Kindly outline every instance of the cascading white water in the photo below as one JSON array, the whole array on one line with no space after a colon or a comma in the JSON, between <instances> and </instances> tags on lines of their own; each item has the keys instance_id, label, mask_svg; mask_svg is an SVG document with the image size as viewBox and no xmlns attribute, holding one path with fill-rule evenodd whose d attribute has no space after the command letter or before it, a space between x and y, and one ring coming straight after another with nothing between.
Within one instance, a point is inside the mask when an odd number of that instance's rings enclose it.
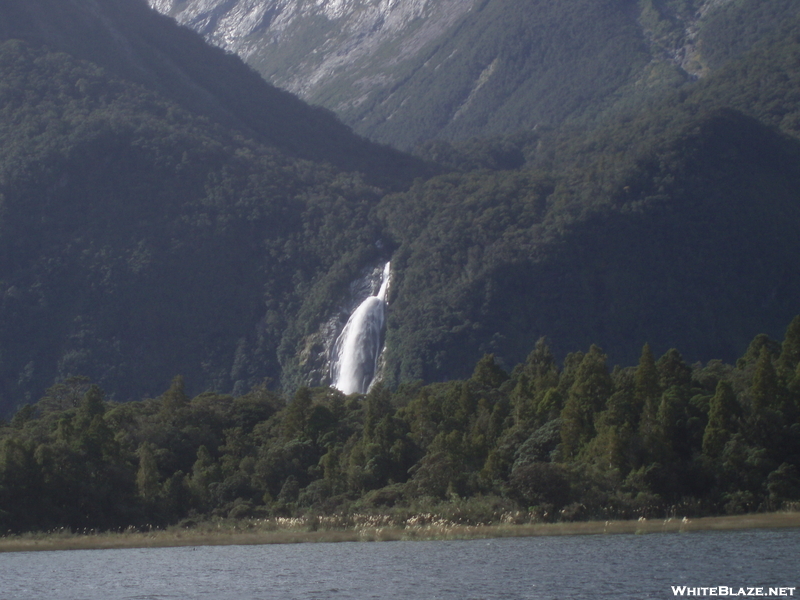
<instances>
[{"instance_id":1,"label":"cascading white water","mask_svg":"<svg viewBox=\"0 0 800 600\"><path fill-rule=\"evenodd\" d=\"M380 288L377 294L366 298L351 315L335 344L331 372L332 386L347 394L366 392L375 376L381 349L387 293L391 276L390 265L388 261L384 268Z\"/></svg>"}]
</instances>

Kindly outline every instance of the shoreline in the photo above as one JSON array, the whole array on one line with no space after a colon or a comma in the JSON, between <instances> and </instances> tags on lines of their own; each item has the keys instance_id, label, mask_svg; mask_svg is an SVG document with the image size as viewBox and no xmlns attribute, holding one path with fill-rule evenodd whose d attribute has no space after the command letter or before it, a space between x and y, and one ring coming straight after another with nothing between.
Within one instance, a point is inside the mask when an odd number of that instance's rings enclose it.
<instances>
[{"instance_id":1,"label":"shoreline","mask_svg":"<svg viewBox=\"0 0 800 600\"><path fill-rule=\"evenodd\" d=\"M323 530L258 528L253 522L244 521L222 528L220 524L208 523L193 529L179 529L175 527L148 532L98 533L88 534L54 533L24 534L0 537L0 552L88 550L226 545L248 545L353 542L459 540L543 536L644 534L800 527L800 512L781 512L691 519L682 518L620 521L598 521L554 523L481 525L429 525L409 527L367 527Z\"/></svg>"}]
</instances>

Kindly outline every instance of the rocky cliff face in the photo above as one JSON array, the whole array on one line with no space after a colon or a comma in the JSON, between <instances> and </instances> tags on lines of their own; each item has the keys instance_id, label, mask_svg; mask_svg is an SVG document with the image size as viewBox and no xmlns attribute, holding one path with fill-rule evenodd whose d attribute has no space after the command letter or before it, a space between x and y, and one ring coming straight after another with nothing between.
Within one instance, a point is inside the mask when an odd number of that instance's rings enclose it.
<instances>
[{"instance_id":1,"label":"rocky cliff face","mask_svg":"<svg viewBox=\"0 0 800 600\"><path fill-rule=\"evenodd\" d=\"M397 64L415 55L428 43L442 35L465 13L471 9L477 0L155 0L150 0L151 6L202 33L211 42L243 57L276 84L305 98L313 100L325 96L325 90L340 79L347 79L358 91L350 101L358 104L358 93L366 95L373 87L390 85L397 77L393 74Z\"/></svg>"},{"instance_id":2,"label":"rocky cliff face","mask_svg":"<svg viewBox=\"0 0 800 600\"><path fill-rule=\"evenodd\" d=\"M507 133L540 125L554 125L619 98L620 91L645 80L650 88L656 79L672 86L676 81L702 77L708 70L699 51L701 22L731 0L621 0L532 0L528 3L505 0L148 0L151 6L203 34L211 42L241 56L270 82L334 111L361 135L408 149L430 138L457 139Z\"/></svg>"}]
</instances>

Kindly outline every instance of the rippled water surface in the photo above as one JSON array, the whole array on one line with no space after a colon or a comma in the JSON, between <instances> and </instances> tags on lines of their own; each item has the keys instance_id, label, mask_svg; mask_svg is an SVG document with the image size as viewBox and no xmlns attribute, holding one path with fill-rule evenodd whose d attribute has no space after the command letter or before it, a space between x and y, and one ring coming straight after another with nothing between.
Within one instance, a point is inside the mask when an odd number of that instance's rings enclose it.
<instances>
[{"instance_id":1,"label":"rippled water surface","mask_svg":"<svg viewBox=\"0 0 800 600\"><path fill-rule=\"evenodd\" d=\"M462 541L314 544L10 553L0 555L0 599L144 600L212 598L218 600L283 599L330 599L353 600L379 599L426 600L636 598L673 598L672 585L705 586L800 586L800 529L674 534L583 536Z\"/></svg>"}]
</instances>

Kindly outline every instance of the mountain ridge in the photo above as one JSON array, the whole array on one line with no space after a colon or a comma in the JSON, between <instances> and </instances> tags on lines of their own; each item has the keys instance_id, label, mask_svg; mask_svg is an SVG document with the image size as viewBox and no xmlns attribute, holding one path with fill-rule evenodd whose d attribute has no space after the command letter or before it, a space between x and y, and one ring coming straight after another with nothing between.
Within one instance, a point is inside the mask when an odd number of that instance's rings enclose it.
<instances>
[{"instance_id":1,"label":"mountain ridge","mask_svg":"<svg viewBox=\"0 0 800 600\"><path fill-rule=\"evenodd\" d=\"M691 360L734 359L757 333L775 336L797 312L797 172L800 107L795 84L800 76L800 18L769 24L794 6L781 0L757 5L765 24L748 34L736 18L752 1L733 4L703 39L724 49L731 39L748 38L704 78L688 84L685 77L640 88L622 71L619 81L641 95L602 95L584 116L565 123L460 143L437 141L421 148L428 163L357 137L323 109L314 109L264 83L236 57L206 46L199 36L134 0L58 4L59 12L37 15L29 4L2 0L23 41L8 39L0 45L0 398L4 411L39 398L48 387L76 376L88 376L118 401L159 394L180 373L192 394L205 390L239 395L268 381L287 390L329 385L330 342L347 320L354 281L391 258L393 277L383 365L387 385L458 378L487 351L505 366L520 362L541 336L550 336L560 357L592 343L602 344L611 361L626 363L646 340L657 350L680 346ZM168 48L179 48L167 62L203 74L195 83L219 101L222 112L197 106L192 85L158 79L175 68L161 63ZM39 26L76 22L46 48ZM111 20L134 15L111 28L131 35L121 46L89 5ZM493 63L494 53L476 47L475 78ZM498 65L474 99L474 108L490 112L479 94L492 92ZM149 76L127 78L136 63L153 66ZM569 4L575 14L561 22L578 25L585 4ZM559 53L546 39L537 39L542 51ZM614 29L623 47L634 39ZM663 75L665 62L648 64ZM98 52L96 64L80 52Z\"/></svg>"},{"instance_id":2,"label":"mountain ridge","mask_svg":"<svg viewBox=\"0 0 800 600\"><path fill-rule=\"evenodd\" d=\"M43 45L95 63L122 77L155 90L191 111L204 115L263 143L269 144L298 157L314 160L327 160L341 169L375 173L379 171L396 172L400 179L407 179L425 172L422 164L387 147L379 147L354 134L329 112L319 107L310 107L293 95L268 84L237 57L204 43L200 37L153 10L143 1L91 0L87 2L42 0L33 0L22 7L8 0L4 9L6 16L0 39L23 39L34 45ZM379 183L392 185L387 178Z\"/></svg>"},{"instance_id":3,"label":"mountain ridge","mask_svg":"<svg viewBox=\"0 0 800 600\"><path fill-rule=\"evenodd\" d=\"M202 33L208 40L240 55L269 80L335 112L363 135L406 149L433 138L464 139L473 135L506 134L541 123L551 125L580 116L593 104L603 100L612 102L624 87L641 80L669 86L671 80L684 82L706 74L710 69L699 49L708 45L702 34L706 23L731 5L730 0L696 0L680 3L667 0L648 0L624 2L535 3L524 7L510 0L460 0L435 4L423 0L327 2L274 0L261 2L237 1L150 0L150 5ZM507 115L499 119L483 114L486 110ZM559 81L559 77L578 78L572 83ZM528 117L531 107L540 114Z\"/></svg>"},{"instance_id":4,"label":"mountain ridge","mask_svg":"<svg viewBox=\"0 0 800 600\"><path fill-rule=\"evenodd\" d=\"M355 161L367 174L398 186L405 166L421 164L413 158L392 166L394 152L354 137L333 141L333 148L356 147L356 152L316 164L269 144L242 137L242 133L138 83L116 78L94 63L16 39L0 42L0 108L2 112L0 164L0 399L4 411L39 397L49 385L76 375L89 376L119 401L155 394L179 372L201 389L245 389L281 374L276 351L308 285L326 273L333 286L347 284L347 271L360 269L379 235L367 217L381 191L358 174L338 171L331 163ZM374 155L363 162L358 156L358 144ZM384 173L368 165L390 162Z\"/></svg>"}]
</instances>

